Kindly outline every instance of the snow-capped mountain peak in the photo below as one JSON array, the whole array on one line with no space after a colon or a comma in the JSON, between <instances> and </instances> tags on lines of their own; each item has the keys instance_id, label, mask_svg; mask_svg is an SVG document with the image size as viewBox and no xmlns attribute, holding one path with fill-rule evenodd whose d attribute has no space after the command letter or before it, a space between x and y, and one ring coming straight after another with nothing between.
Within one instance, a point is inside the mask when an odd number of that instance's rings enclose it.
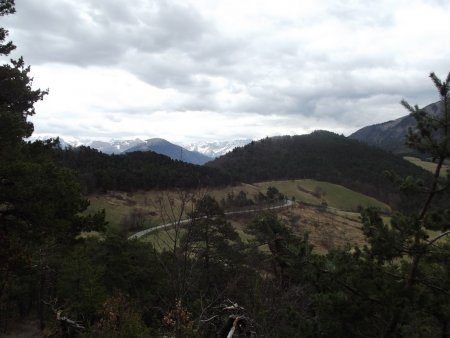
<instances>
[{"instance_id":1,"label":"snow-capped mountain peak","mask_svg":"<svg viewBox=\"0 0 450 338\"><path fill-rule=\"evenodd\" d=\"M81 146L87 146L98 150L107 154L119 154L132 151L154 151L168 156L172 158L198 164L203 164L212 158L219 157L231 151L237 147L241 147L251 142L251 139L243 139L228 141L198 142L187 144L183 144L175 145L162 138L154 138L143 140L139 138L123 140L124 139L112 139L108 141L100 140L83 139L67 136L59 137L61 148L67 148L71 147L75 148ZM45 140L58 137L53 135L33 135L29 140Z\"/></svg>"},{"instance_id":2,"label":"snow-capped mountain peak","mask_svg":"<svg viewBox=\"0 0 450 338\"><path fill-rule=\"evenodd\" d=\"M182 145L187 149L191 151L196 151L210 157L219 157L231 151L235 148L245 146L253 140L247 139L240 139L238 140L227 141L205 142L199 142Z\"/></svg>"},{"instance_id":3,"label":"snow-capped mountain peak","mask_svg":"<svg viewBox=\"0 0 450 338\"><path fill-rule=\"evenodd\" d=\"M120 140L114 139L110 141L91 141L84 144L85 145L98 150L104 153L111 154L119 154L124 152L131 148L146 142L138 138L131 140Z\"/></svg>"}]
</instances>

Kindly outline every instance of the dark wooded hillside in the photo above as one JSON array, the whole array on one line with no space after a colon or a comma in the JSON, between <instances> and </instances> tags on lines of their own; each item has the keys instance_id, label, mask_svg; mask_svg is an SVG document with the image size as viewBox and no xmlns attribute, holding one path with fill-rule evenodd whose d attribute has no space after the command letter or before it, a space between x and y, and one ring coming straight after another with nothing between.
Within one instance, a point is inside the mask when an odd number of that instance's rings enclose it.
<instances>
[{"instance_id":1,"label":"dark wooded hillside","mask_svg":"<svg viewBox=\"0 0 450 338\"><path fill-rule=\"evenodd\" d=\"M230 176L222 173L215 168L203 167L172 159L166 156L149 151L145 152L135 152L116 155L107 155L88 147L80 147L75 149L61 150L58 155L63 166L76 170L87 192L112 190L131 191L142 189L195 188L209 186L219 186L232 184L233 182Z\"/></svg>"},{"instance_id":2,"label":"dark wooded hillside","mask_svg":"<svg viewBox=\"0 0 450 338\"><path fill-rule=\"evenodd\" d=\"M426 172L401 158L376 148L328 131L316 131L308 135L287 136L266 138L257 142L253 142L242 148L237 148L231 152L207 164L209 167L219 168L240 180L249 183L269 180L310 178L340 184L357 191L377 198L391 204L395 204L396 196L395 191L391 183L383 174L387 169L401 176L416 175L424 177L429 176Z\"/></svg>"}]
</instances>

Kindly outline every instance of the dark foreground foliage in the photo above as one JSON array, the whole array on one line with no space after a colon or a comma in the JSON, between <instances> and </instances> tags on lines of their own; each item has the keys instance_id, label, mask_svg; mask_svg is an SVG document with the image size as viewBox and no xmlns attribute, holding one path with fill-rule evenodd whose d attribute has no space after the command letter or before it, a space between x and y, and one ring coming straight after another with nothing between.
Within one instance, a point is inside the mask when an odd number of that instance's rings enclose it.
<instances>
[{"instance_id":1,"label":"dark foreground foliage","mask_svg":"<svg viewBox=\"0 0 450 338\"><path fill-rule=\"evenodd\" d=\"M162 237L167 245L160 252L144 241L128 239L128 233L105 231L104 214L80 216L87 205L75 176L60 164L52 143L27 143L22 140L31 134L32 126L26 118L33 113L33 104L46 93L31 90L31 80L22 60L0 66L0 84L6 84L0 94L0 330L7 333L10 323L37 316L44 336L67 337L450 337L450 225L449 174L440 176L443 163L450 155L450 76L443 82L432 73L431 78L438 89L445 112L441 118L431 117L421 110L404 103L417 122L417 128L409 132L409 145L434 157L438 166L429 183L418 178L391 176L405 194L415 201L415 206L396 213L386 225L375 209L362 211L363 230L367 240L364 247L337 248L324 255L315 254L307 236L299 239L275 214L265 213L256 216L246 229L248 241L243 242L236 231L227 221L219 204L209 196L198 197L189 223L177 223ZM0 29L0 54L7 55L14 46L4 42L7 33ZM0 0L0 16L13 12L14 0Z\"/></svg>"}]
</instances>

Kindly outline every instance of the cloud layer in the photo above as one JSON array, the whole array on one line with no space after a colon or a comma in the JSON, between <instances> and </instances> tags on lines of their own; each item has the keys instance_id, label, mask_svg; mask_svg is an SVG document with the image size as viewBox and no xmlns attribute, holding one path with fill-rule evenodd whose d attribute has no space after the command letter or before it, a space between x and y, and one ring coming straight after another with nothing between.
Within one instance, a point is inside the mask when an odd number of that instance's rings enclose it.
<instances>
[{"instance_id":1,"label":"cloud layer","mask_svg":"<svg viewBox=\"0 0 450 338\"><path fill-rule=\"evenodd\" d=\"M36 85L50 89L50 95L38 107L38 113L33 120L38 133L100 138L140 136L145 137L160 136L175 141L182 141L264 137L268 135L302 133L317 129L328 129L347 134L365 125L392 119L405 114L398 103L402 97L422 106L437 99L427 75L431 70L444 77L450 69L450 51L444 44L450 34L450 7L443 1L397 0L366 1L350 0L309 1L199 0L186 1L148 0L129 1L121 0L22 0L17 2L17 14L2 19L1 25L9 29L11 37L18 47L18 51L32 67Z\"/></svg>"}]
</instances>

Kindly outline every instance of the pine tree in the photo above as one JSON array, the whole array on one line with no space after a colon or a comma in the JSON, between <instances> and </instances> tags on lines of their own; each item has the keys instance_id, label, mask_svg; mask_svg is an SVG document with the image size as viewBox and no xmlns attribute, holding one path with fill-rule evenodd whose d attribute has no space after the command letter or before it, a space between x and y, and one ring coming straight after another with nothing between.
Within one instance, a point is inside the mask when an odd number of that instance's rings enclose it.
<instances>
[{"instance_id":1,"label":"pine tree","mask_svg":"<svg viewBox=\"0 0 450 338\"><path fill-rule=\"evenodd\" d=\"M74 243L77 235L83 230L100 228L105 224L101 214L87 217L80 216L80 212L86 209L88 202L82 195L78 181L72 172L59 166L55 160L55 142L28 142L23 139L32 135L34 125L27 119L35 113L34 104L46 95L47 91L31 89L33 80L30 76L30 67L26 66L23 58L0 65L0 249L0 304L5 305L0 308L0 317L6 318L18 314L25 315L35 308L44 326L44 300L51 297L54 289L57 267L64 257L65 250ZM0 27L0 55L7 56L15 47L12 42L5 42L8 31ZM0 17L15 12L14 0L0 0Z\"/></svg>"},{"instance_id":2,"label":"pine tree","mask_svg":"<svg viewBox=\"0 0 450 338\"><path fill-rule=\"evenodd\" d=\"M431 159L436 164L431 183L411 176L401 179L392 174L393 179L412 202L403 212L397 212L392 218L390 225L385 224L375 212L368 210L363 215L364 230L370 246L366 248L369 259L376 262L387 278L391 279L392 283L388 284L397 291L389 296L393 299L391 311L387 316L387 323L383 330L383 337L400 336L411 336L429 327L429 323L440 328L440 335L447 338L450 334L450 256L449 252L450 242L448 238L450 234L450 171L443 173L444 165L450 156L450 72L445 81L442 81L432 72L430 76L438 91L440 99L436 113L421 109L417 106L413 107L403 100L402 104L416 120L417 126L408 131L407 144ZM435 334L427 333L431 337Z\"/></svg>"},{"instance_id":3,"label":"pine tree","mask_svg":"<svg viewBox=\"0 0 450 338\"><path fill-rule=\"evenodd\" d=\"M195 211L192 216L192 223L182 241L190 243L190 249L201 263L201 269L200 273L199 284L209 298L214 289L220 290L222 286L226 284L228 277L225 272L232 270L236 264L240 264L241 254L236 250L240 240L239 236L230 224L225 218L224 212L215 199L207 195L197 202Z\"/></svg>"}]
</instances>

